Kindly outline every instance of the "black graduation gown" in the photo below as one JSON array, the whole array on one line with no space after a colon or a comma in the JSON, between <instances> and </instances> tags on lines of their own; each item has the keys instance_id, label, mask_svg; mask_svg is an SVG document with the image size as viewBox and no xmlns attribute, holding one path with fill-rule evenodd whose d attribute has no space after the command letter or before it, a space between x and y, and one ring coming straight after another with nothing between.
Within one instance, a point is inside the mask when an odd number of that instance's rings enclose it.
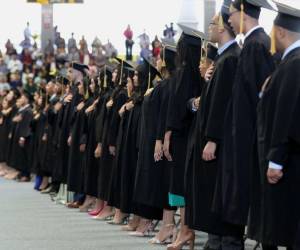
<instances>
[{"instance_id":1,"label":"black graduation gown","mask_svg":"<svg viewBox=\"0 0 300 250\"><path fill-rule=\"evenodd\" d=\"M85 118L86 120L85 110L91 103L91 98L85 102L84 107L79 111L75 107L75 111L73 114L72 123L70 132L71 140L71 144L69 150L69 156L68 169L67 184L68 190L77 193L84 193L84 179L83 175L84 171L85 152L80 152L80 145L87 144L87 137L85 129ZM83 98L80 100L83 101Z\"/></svg>"},{"instance_id":2,"label":"black graduation gown","mask_svg":"<svg viewBox=\"0 0 300 250\"><path fill-rule=\"evenodd\" d=\"M114 98L113 104L111 108L107 109L105 102L104 107L106 110L104 118L105 120L101 137L102 150L102 154L100 160L100 169L99 173L100 177L98 189L98 196L103 200L108 201L109 197L109 189L111 181L112 175L112 166L114 158L109 152L109 146L116 146L117 136L120 122L120 118L118 112L127 99L127 92L125 89L121 89Z\"/></svg>"},{"instance_id":3,"label":"black graduation gown","mask_svg":"<svg viewBox=\"0 0 300 250\"><path fill-rule=\"evenodd\" d=\"M270 39L262 28L258 28L246 38L240 56L236 72L237 72L233 86L232 101L229 105L225 115L224 130L225 130L222 150L219 161L223 162L223 171L227 170L222 177L222 183L219 187L213 207L214 211L222 215L222 218L229 223L240 225L246 225L249 211L250 195L250 177L254 172L258 172L258 168L256 142L256 107L258 100L258 95L261 87L265 80L271 73L274 67L273 61L269 52L270 44ZM258 185L257 181L251 188L251 193L254 199L259 195Z\"/></svg>"},{"instance_id":4,"label":"black graduation gown","mask_svg":"<svg viewBox=\"0 0 300 250\"><path fill-rule=\"evenodd\" d=\"M42 139L44 132L46 124L46 117L44 113L40 111L40 115L39 118L35 119L36 118L33 119L31 124L32 132L32 155L32 164L31 168L32 172L38 174L36 175L44 176L49 174L44 171L43 170L43 166L45 162L46 147L42 141Z\"/></svg>"},{"instance_id":5,"label":"black graduation gown","mask_svg":"<svg viewBox=\"0 0 300 250\"><path fill-rule=\"evenodd\" d=\"M70 103L64 103L64 106L62 110L61 117L60 115L59 128L60 128L58 136L58 148L59 146L58 162L57 162L59 170L61 182L65 184L67 183L68 170L69 154L69 147L67 143L68 138L70 134L70 132L72 120L76 107L79 104L81 96L78 94L77 87L73 85L72 89L73 97Z\"/></svg>"},{"instance_id":6,"label":"black graduation gown","mask_svg":"<svg viewBox=\"0 0 300 250\"><path fill-rule=\"evenodd\" d=\"M102 142L102 138L105 122L106 112L107 114L106 104L109 100L112 94L113 90L113 88L109 88L104 91L102 98L101 96L101 102L99 102L99 109L95 122L96 123L95 134L96 144L100 143ZM97 159L98 172L97 181L97 196L99 199L102 191L100 184L102 179L101 170L101 160ZM97 148L95 147L94 151Z\"/></svg>"},{"instance_id":7,"label":"black graduation gown","mask_svg":"<svg viewBox=\"0 0 300 250\"><path fill-rule=\"evenodd\" d=\"M47 112L45 113L46 117L46 124L44 128L43 135L44 136L45 134L46 138L46 141L42 141L42 145L44 149L44 161L42 165L42 170L49 175L53 177L54 166L55 168L57 154L56 153L56 148L54 144L54 138L56 127L56 123L58 115L55 113L54 109L54 105L59 101L59 97L54 97L49 99L49 108ZM55 177L53 180L56 181Z\"/></svg>"},{"instance_id":8,"label":"black graduation gown","mask_svg":"<svg viewBox=\"0 0 300 250\"><path fill-rule=\"evenodd\" d=\"M170 176L165 176L166 170L165 172L163 161L155 162L154 159L154 152L157 134L161 134L159 123L162 100L162 83L159 83L152 91L149 95L145 96L143 102L142 106L140 126L141 126L140 135L139 150L136 173L136 179L135 184L137 188L135 192L135 201L142 204L148 205L153 207L164 208L168 202L168 187L163 181Z\"/></svg>"},{"instance_id":9,"label":"black graduation gown","mask_svg":"<svg viewBox=\"0 0 300 250\"><path fill-rule=\"evenodd\" d=\"M12 124L12 119L16 112L16 108L14 107L13 106L9 114L6 115L0 114L0 116L2 116L3 121L1 125L0 126L0 162L7 162L8 155L9 151L10 144L10 140L8 136L10 132Z\"/></svg>"},{"instance_id":10,"label":"black graduation gown","mask_svg":"<svg viewBox=\"0 0 300 250\"><path fill-rule=\"evenodd\" d=\"M8 166L13 167L14 167L13 162L14 164L14 159L15 139L15 135L16 125L17 123L12 121L12 120L17 113L19 111L15 105L11 114L11 118L9 123L7 137L8 135L8 144L6 156L6 162Z\"/></svg>"},{"instance_id":11,"label":"black graduation gown","mask_svg":"<svg viewBox=\"0 0 300 250\"><path fill-rule=\"evenodd\" d=\"M97 185L99 165L99 160L95 158L94 153L97 145L96 138L96 119L99 112L99 108L100 108L103 102L103 97L99 97L99 99L95 109L86 115L85 122L85 133L87 137L86 151L84 165L83 173L84 179L84 193L93 197L97 196Z\"/></svg>"},{"instance_id":12,"label":"black graduation gown","mask_svg":"<svg viewBox=\"0 0 300 250\"><path fill-rule=\"evenodd\" d=\"M188 209L192 210L191 214L193 218L191 227L198 230L219 235L231 235L235 233L231 228L223 222L221 217L217 214L212 212L212 205L215 189L218 170L222 170L222 162L219 161L219 151L222 149L223 127L225 112L232 93L232 86L235 75L235 70L237 65L240 49L236 42L234 43L221 54L215 61L215 70L210 82L208 82L202 92L200 106L198 112L193 136L194 144L191 150L192 156L188 163L192 164L191 171L192 169L192 178L191 182L192 187L190 196L192 201L187 202ZM216 160L207 162L202 159L202 153L206 144L209 141L214 141L217 145ZM243 230L236 232L243 236ZM189 203L192 203L192 208L189 207Z\"/></svg>"},{"instance_id":13,"label":"black graduation gown","mask_svg":"<svg viewBox=\"0 0 300 250\"><path fill-rule=\"evenodd\" d=\"M14 157L16 157L15 162L15 168L20 171L25 172L30 172L31 164L31 138L32 134L31 127L31 122L33 118L33 115L32 110L30 106L27 106L27 107L19 110L18 115L19 113L22 117L21 121L16 124L15 139L16 144L15 145ZM18 142L21 137L25 138L25 143L24 147L21 147Z\"/></svg>"},{"instance_id":14,"label":"black graduation gown","mask_svg":"<svg viewBox=\"0 0 300 250\"><path fill-rule=\"evenodd\" d=\"M130 214L131 213L142 217L151 220L162 220L162 209L137 202L136 197L141 187L137 183L137 174L136 174L140 140L143 139L140 137L141 123L141 115L142 97L137 97L134 102L134 106L131 110L126 112L124 115L128 117L125 125L124 140L122 141L121 150L120 155L121 153L121 179L120 208L122 212Z\"/></svg>"},{"instance_id":15,"label":"black graduation gown","mask_svg":"<svg viewBox=\"0 0 300 250\"><path fill-rule=\"evenodd\" d=\"M300 47L290 52L282 61L272 76L263 94L258 106L258 143L261 179L262 187L260 224L255 224L250 222L249 237L257 236L258 232L261 233L261 238L258 238L261 242L270 245L287 246L292 247L296 242L299 231L300 211L300 201L299 197L300 189L300 170L299 166L300 158L300 120L299 116L300 112ZM266 174L269 160L283 166L283 177L276 185L267 183Z\"/></svg>"},{"instance_id":16,"label":"black graduation gown","mask_svg":"<svg viewBox=\"0 0 300 250\"><path fill-rule=\"evenodd\" d=\"M187 64L177 71L176 76L176 83L170 94L167 118L167 130L171 130L172 132L170 143L170 152L172 156L172 161L167 163L170 168L170 183L169 192L173 194L183 196L185 195L184 188L185 163L186 159L186 154L181 152L187 152L187 147L189 132L193 119L193 115L188 111L187 104L190 99L200 95L203 85L200 75L200 73L193 72L192 68Z\"/></svg>"}]
</instances>

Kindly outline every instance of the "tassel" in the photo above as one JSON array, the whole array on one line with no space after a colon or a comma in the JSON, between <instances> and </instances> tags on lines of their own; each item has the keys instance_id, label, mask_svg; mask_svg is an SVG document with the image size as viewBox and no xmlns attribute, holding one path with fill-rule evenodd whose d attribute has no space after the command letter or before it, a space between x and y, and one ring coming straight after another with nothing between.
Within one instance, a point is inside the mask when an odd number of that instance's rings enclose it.
<instances>
[{"instance_id":1,"label":"tassel","mask_svg":"<svg viewBox=\"0 0 300 250\"><path fill-rule=\"evenodd\" d=\"M240 8L241 6L241 10L240 13L241 11L240 16L240 34L243 34L244 28L244 5L242 2L241 4Z\"/></svg>"},{"instance_id":2,"label":"tassel","mask_svg":"<svg viewBox=\"0 0 300 250\"><path fill-rule=\"evenodd\" d=\"M120 76L119 85L123 84L122 83L123 71L123 61L122 59L121 65L121 69Z\"/></svg>"},{"instance_id":3,"label":"tassel","mask_svg":"<svg viewBox=\"0 0 300 250\"><path fill-rule=\"evenodd\" d=\"M106 64L104 67L104 84L103 85L104 89L107 88L107 81L106 68Z\"/></svg>"},{"instance_id":4,"label":"tassel","mask_svg":"<svg viewBox=\"0 0 300 250\"><path fill-rule=\"evenodd\" d=\"M165 45L163 48L163 54L162 67L165 68L166 67L165 56Z\"/></svg>"},{"instance_id":5,"label":"tassel","mask_svg":"<svg viewBox=\"0 0 300 250\"><path fill-rule=\"evenodd\" d=\"M275 34L275 30L274 25L271 32L271 45L270 52L273 56L276 52L276 45Z\"/></svg>"}]
</instances>

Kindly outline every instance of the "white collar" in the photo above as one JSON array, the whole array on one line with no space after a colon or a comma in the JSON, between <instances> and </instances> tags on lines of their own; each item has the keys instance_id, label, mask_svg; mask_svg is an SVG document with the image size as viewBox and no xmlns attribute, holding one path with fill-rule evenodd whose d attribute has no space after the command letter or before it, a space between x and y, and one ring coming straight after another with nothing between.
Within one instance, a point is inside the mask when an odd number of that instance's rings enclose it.
<instances>
[{"instance_id":1,"label":"white collar","mask_svg":"<svg viewBox=\"0 0 300 250\"><path fill-rule=\"evenodd\" d=\"M232 39L234 40L231 40L227 42L221 47L218 49L218 55L220 55L228 48L233 44L236 43L236 40Z\"/></svg>"},{"instance_id":2,"label":"white collar","mask_svg":"<svg viewBox=\"0 0 300 250\"><path fill-rule=\"evenodd\" d=\"M287 48L286 48L282 57L282 60L291 52L295 49L300 47L300 40L298 40L292 44Z\"/></svg>"},{"instance_id":3,"label":"white collar","mask_svg":"<svg viewBox=\"0 0 300 250\"><path fill-rule=\"evenodd\" d=\"M254 27L247 32L244 37L244 40L248 37L256 30L260 28L263 28L259 25L258 25Z\"/></svg>"},{"instance_id":4,"label":"white collar","mask_svg":"<svg viewBox=\"0 0 300 250\"><path fill-rule=\"evenodd\" d=\"M30 104L29 104L25 105L25 106L20 108L19 111L20 112L24 110L30 106Z\"/></svg>"}]
</instances>

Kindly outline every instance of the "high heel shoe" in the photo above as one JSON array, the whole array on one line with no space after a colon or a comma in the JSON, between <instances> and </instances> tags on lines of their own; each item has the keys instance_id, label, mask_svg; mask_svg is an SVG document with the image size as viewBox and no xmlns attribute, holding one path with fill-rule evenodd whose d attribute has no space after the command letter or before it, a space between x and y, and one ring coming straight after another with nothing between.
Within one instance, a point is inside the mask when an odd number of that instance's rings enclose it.
<instances>
[{"instance_id":1,"label":"high heel shoe","mask_svg":"<svg viewBox=\"0 0 300 250\"><path fill-rule=\"evenodd\" d=\"M114 212L111 213L106 216L102 217L98 215L98 216L91 217L93 218L93 219L101 221L106 221L111 220L114 216Z\"/></svg>"},{"instance_id":2,"label":"high heel shoe","mask_svg":"<svg viewBox=\"0 0 300 250\"><path fill-rule=\"evenodd\" d=\"M153 225L151 221L149 224L148 222L148 226L147 224L145 228L141 233L141 231L137 231L138 229L138 227L136 231L132 232L129 233L130 236L141 237L146 237L150 236L150 234L153 230Z\"/></svg>"},{"instance_id":3,"label":"high heel shoe","mask_svg":"<svg viewBox=\"0 0 300 250\"><path fill-rule=\"evenodd\" d=\"M156 236L149 240L148 243L153 244L160 245L164 245L169 244L175 242L177 234L177 230L175 225L173 224L170 224L162 226L166 228L173 227L173 228L167 235L163 240L159 240Z\"/></svg>"},{"instance_id":4,"label":"high heel shoe","mask_svg":"<svg viewBox=\"0 0 300 250\"><path fill-rule=\"evenodd\" d=\"M103 211L104 206L99 209L96 209L89 212L88 214L91 216L96 216L101 213L102 209Z\"/></svg>"},{"instance_id":5,"label":"high heel shoe","mask_svg":"<svg viewBox=\"0 0 300 250\"><path fill-rule=\"evenodd\" d=\"M181 241L175 245L174 243L167 246L167 250L181 250L186 243L190 244L189 245L189 250L194 250L195 236L195 234L194 233L190 233L189 238L188 236L185 240Z\"/></svg>"},{"instance_id":6,"label":"high heel shoe","mask_svg":"<svg viewBox=\"0 0 300 250\"><path fill-rule=\"evenodd\" d=\"M129 218L129 216L126 216L120 219L122 220L119 221L114 221L114 219L110 221L106 222L111 225L123 225L127 223Z\"/></svg>"}]
</instances>

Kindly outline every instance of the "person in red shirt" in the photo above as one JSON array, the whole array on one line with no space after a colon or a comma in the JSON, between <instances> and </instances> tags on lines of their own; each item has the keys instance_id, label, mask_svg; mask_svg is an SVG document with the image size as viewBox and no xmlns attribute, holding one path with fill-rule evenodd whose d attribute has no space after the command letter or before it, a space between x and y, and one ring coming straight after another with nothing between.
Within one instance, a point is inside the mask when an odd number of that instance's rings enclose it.
<instances>
[{"instance_id":1,"label":"person in red shirt","mask_svg":"<svg viewBox=\"0 0 300 250\"><path fill-rule=\"evenodd\" d=\"M125 33L123 33L126 39L125 43L126 49L126 60L132 60L132 49L134 42L132 38L133 38L133 31L131 29L130 25L128 25L126 30L123 32Z\"/></svg>"}]
</instances>

